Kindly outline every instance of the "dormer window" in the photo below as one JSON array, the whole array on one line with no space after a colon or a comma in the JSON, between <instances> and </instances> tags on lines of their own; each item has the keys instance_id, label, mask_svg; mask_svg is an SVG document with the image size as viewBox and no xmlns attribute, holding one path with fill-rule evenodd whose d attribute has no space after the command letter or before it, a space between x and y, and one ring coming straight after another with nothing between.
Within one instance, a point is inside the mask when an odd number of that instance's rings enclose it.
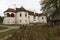
<instances>
[{"instance_id":1,"label":"dormer window","mask_svg":"<svg viewBox=\"0 0 60 40\"><path fill-rule=\"evenodd\" d=\"M25 12L25 17L27 17L27 14Z\"/></svg>"}]
</instances>

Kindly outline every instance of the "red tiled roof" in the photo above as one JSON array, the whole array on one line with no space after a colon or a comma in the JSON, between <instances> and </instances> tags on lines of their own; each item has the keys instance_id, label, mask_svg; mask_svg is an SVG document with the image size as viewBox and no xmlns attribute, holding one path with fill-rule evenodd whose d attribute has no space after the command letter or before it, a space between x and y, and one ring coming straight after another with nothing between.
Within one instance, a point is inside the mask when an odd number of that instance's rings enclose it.
<instances>
[{"instance_id":1,"label":"red tiled roof","mask_svg":"<svg viewBox=\"0 0 60 40\"><path fill-rule=\"evenodd\" d=\"M27 10L22 7L20 8L16 8L16 12L20 12L21 11L27 12Z\"/></svg>"},{"instance_id":2,"label":"red tiled roof","mask_svg":"<svg viewBox=\"0 0 60 40\"><path fill-rule=\"evenodd\" d=\"M41 13L40 12L39 16L45 16L45 14Z\"/></svg>"},{"instance_id":3,"label":"red tiled roof","mask_svg":"<svg viewBox=\"0 0 60 40\"><path fill-rule=\"evenodd\" d=\"M16 10L15 10L11 8L9 8L5 11L3 12L22 12L20 11L28 12L30 16L31 15L34 15L34 12L30 11L27 10L22 7L20 8L16 8Z\"/></svg>"},{"instance_id":4,"label":"red tiled roof","mask_svg":"<svg viewBox=\"0 0 60 40\"><path fill-rule=\"evenodd\" d=\"M16 10L11 8L9 8L5 11L3 12L22 12L20 11L28 12L29 15L40 16L44 14L40 13L42 14L35 13L34 15L34 12L26 10L26 9L22 7L20 8L16 8Z\"/></svg>"},{"instance_id":5,"label":"red tiled roof","mask_svg":"<svg viewBox=\"0 0 60 40\"><path fill-rule=\"evenodd\" d=\"M39 16L39 14L37 13L35 13L35 16Z\"/></svg>"},{"instance_id":6,"label":"red tiled roof","mask_svg":"<svg viewBox=\"0 0 60 40\"><path fill-rule=\"evenodd\" d=\"M9 8L5 11L3 12L15 12L17 10L11 9L13 8Z\"/></svg>"},{"instance_id":7,"label":"red tiled roof","mask_svg":"<svg viewBox=\"0 0 60 40\"><path fill-rule=\"evenodd\" d=\"M16 8L16 12L22 11L30 13L28 14L30 15L34 15L34 12L30 11L27 10L22 7L20 8Z\"/></svg>"},{"instance_id":8,"label":"red tiled roof","mask_svg":"<svg viewBox=\"0 0 60 40\"><path fill-rule=\"evenodd\" d=\"M36 12L34 16L44 16L44 14L42 13L39 14L37 13Z\"/></svg>"},{"instance_id":9,"label":"red tiled roof","mask_svg":"<svg viewBox=\"0 0 60 40\"><path fill-rule=\"evenodd\" d=\"M29 13L29 15L34 15L34 12L30 11L28 11Z\"/></svg>"}]
</instances>

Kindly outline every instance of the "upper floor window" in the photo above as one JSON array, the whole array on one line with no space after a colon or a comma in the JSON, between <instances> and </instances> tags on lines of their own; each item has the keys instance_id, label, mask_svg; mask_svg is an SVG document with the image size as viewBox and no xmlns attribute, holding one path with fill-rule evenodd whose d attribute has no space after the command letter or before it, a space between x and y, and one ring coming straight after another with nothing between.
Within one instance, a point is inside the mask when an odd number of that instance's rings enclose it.
<instances>
[{"instance_id":1,"label":"upper floor window","mask_svg":"<svg viewBox=\"0 0 60 40\"><path fill-rule=\"evenodd\" d=\"M10 17L10 15L11 14L7 13L7 17Z\"/></svg>"},{"instance_id":2,"label":"upper floor window","mask_svg":"<svg viewBox=\"0 0 60 40\"><path fill-rule=\"evenodd\" d=\"M25 14L25 17L27 17L27 14Z\"/></svg>"},{"instance_id":3,"label":"upper floor window","mask_svg":"<svg viewBox=\"0 0 60 40\"><path fill-rule=\"evenodd\" d=\"M14 14L12 12L11 17L14 17Z\"/></svg>"},{"instance_id":4,"label":"upper floor window","mask_svg":"<svg viewBox=\"0 0 60 40\"><path fill-rule=\"evenodd\" d=\"M20 18L22 16L20 13Z\"/></svg>"},{"instance_id":5,"label":"upper floor window","mask_svg":"<svg viewBox=\"0 0 60 40\"><path fill-rule=\"evenodd\" d=\"M44 17L41 18L44 19Z\"/></svg>"}]
</instances>

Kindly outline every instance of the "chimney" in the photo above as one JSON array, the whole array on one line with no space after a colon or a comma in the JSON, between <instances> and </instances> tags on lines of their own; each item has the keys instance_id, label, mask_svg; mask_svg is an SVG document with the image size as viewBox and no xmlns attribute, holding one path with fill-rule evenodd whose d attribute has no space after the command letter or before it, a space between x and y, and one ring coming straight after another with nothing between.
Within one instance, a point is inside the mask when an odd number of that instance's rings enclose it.
<instances>
[{"instance_id":1,"label":"chimney","mask_svg":"<svg viewBox=\"0 0 60 40\"><path fill-rule=\"evenodd\" d=\"M16 10L16 4L13 5L15 10Z\"/></svg>"}]
</instances>

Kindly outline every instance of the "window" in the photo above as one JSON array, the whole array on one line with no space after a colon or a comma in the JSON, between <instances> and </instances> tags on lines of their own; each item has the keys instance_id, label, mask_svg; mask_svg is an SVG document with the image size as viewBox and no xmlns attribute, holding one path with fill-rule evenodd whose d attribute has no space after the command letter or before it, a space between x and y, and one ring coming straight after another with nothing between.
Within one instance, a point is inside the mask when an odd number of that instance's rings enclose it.
<instances>
[{"instance_id":1,"label":"window","mask_svg":"<svg viewBox=\"0 0 60 40\"><path fill-rule=\"evenodd\" d=\"M14 17L14 14L12 12L11 17Z\"/></svg>"},{"instance_id":2,"label":"window","mask_svg":"<svg viewBox=\"0 0 60 40\"><path fill-rule=\"evenodd\" d=\"M27 14L25 14L25 17L27 17Z\"/></svg>"},{"instance_id":3,"label":"window","mask_svg":"<svg viewBox=\"0 0 60 40\"><path fill-rule=\"evenodd\" d=\"M7 13L7 17L10 17L10 15L11 14Z\"/></svg>"},{"instance_id":4,"label":"window","mask_svg":"<svg viewBox=\"0 0 60 40\"><path fill-rule=\"evenodd\" d=\"M20 18L22 16L20 13Z\"/></svg>"},{"instance_id":5,"label":"window","mask_svg":"<svg viewBox=\"0 0 60 40\"><path fill-rule=\"evenodd\" d=\"M44 17L41 18L44 19Z\"/></svg>"},{"instance_id":6,"label":"window","mask_svg":"<svg viewBox=\"0 0 60 40\"><path fill-rule=\"evenodd\" d=\"M8 21L8 23L9 23L9 22Z\"/></svg>"}]
</instances>

